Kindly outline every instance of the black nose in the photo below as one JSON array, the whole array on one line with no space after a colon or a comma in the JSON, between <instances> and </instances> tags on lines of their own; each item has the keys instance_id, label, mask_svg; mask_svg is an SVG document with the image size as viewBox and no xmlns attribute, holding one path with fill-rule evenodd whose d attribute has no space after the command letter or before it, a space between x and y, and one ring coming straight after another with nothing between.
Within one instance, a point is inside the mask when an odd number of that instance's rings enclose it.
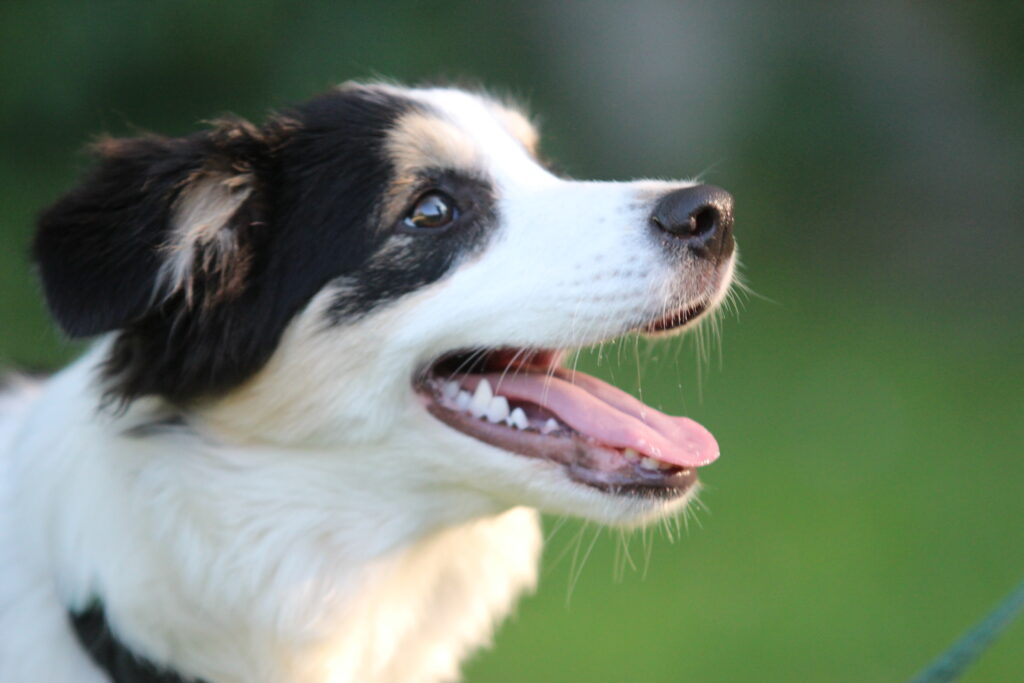
<instances>
[{"instance_id":1,"label":"black nose","mask_svg":"<svg viewBox=\"0 0 1024 683\"><path fill-rule=\"evenodd\" d=\"M733 197L721 188L709 185L698 185L669 192L657 202L651 216L651 222L657 229L678 239L697 255L718 261L726 259L733 252L734 242L732 233L733 221Z\"/></svg>"}]
</instances>

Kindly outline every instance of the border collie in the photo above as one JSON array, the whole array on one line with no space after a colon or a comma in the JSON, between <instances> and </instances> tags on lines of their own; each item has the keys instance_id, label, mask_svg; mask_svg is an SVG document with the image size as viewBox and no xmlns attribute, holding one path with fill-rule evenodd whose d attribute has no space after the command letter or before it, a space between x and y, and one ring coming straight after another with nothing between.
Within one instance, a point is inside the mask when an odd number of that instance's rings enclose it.
<instances>
[{"instance_id":1,"label":"border collie","mask_svg":"<svg viewBox=\"0 0 1024 683\"><path fill-rule=\"evenodd\" d=\"M622 526L639 525L680 511L697 487L696 469L719 456L715 439L693 420L665 415L604 382L562 366L566 352L629 333L662 334L690 327L722 300L733 278L732 198L716 187L681 181L584 182L553 175L538 158L536 132L526 117L507 102L456 89L346 84L256 125L237 119L220 120L192 136L100 140L95 169L40 217L32 250L49 308L66 335L96 339L81 359L46 381L11 380L0 403L0 679L6 683L193 680L214 683L453 680L465 656L488 641L495 625L536 582L540 511Z\"/></svg>"}]
</instances>

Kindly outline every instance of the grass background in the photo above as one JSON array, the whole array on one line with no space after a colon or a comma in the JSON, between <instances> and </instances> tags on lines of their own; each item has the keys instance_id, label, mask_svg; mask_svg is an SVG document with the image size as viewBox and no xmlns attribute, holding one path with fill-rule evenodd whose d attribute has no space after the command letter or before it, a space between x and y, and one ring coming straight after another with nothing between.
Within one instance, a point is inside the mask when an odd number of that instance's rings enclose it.
<instances>
[{"instance_id":1,"label":"grass background","mask_svg":"<svg viewBox=\"0 0 1024 683\"><path fill-rule=\"evenodd\" d=\"M581 364L669 411L692 415L718 435L724 457L703 475L706 488L686 528L654 528L643 538L552 519L541 587L465 670L467 681L887 681L908 679L1024 576L1024 451L1021 257L1024 252L1024 42L1019 2L932 6L890 3L782 8L735 0L707 6L657 1L308 3L166 1L146 3L48 1L0 5L0 365L53 369L79 351L58 337L47 321L25 254L35 213L71 184L86 162L77 151L95 133L129 134L141 128L179 135L227 109L253 118L343 80L384 75L406 81L466 76L521 95L543 118L547 153L578 177L693 176L724 186L737 197L738 236L748 282L758 294L722 320L721 344L700 364L691 338L640 348L630 343L583 355ZM973 682L1024 679L1024 623L1017 623L965 679Z\"/></svg>"}]
</instances>

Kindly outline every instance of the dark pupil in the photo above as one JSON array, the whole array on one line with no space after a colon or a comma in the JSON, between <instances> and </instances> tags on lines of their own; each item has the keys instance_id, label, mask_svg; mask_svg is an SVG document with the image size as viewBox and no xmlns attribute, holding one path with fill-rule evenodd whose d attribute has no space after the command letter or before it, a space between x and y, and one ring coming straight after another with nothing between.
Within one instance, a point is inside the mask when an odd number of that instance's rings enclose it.
<instances>
[{"instance_id":1,"label":"dark pupil","mask_svg":"<svg viewBox=\"0 0 1024 683\"><path fill-rule=\"evenodd\" d=\"M421 200L416 206L409 219L413 226L420 228L434 228L442 226L449 222L451 218L451 208L444 198L436 194L431 194Z\"/></svg>"}]
</instances>

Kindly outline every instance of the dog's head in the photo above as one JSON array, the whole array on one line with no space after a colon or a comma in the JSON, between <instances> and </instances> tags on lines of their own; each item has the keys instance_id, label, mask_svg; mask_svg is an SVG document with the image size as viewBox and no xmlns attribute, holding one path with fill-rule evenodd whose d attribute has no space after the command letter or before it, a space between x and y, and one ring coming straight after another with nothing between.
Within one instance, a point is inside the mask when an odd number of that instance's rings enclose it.
<instances>
[{"instance_id":1,"label":"dog's head","mask_svg":"<svg viewBox=\"0 0 1024 683\"><path fill-rule=\"evenodd\" d=\"M109 394L125 401L151 395L184 409L226 438L333 449L337 458L388 458L430 485L473 487L500 501L621 523L643 519L681 505L696 482L694 469L717 458L717 445L703 427L685 418L670 418L609 385L559 366L565 351L632 332L659 334L689 326L722 301L734 268L731 197L719 188L683 182L582 182L552 175L536 157L536 133L524 115L496 100L458 90L346 85L257 126L235 120L218 121L211 130L176 140L153 136L99 143L100 164L85 181L42 215L34 249L51 310L72 337L112 333L104 378Z\"/></svg>"}]
</instances>

